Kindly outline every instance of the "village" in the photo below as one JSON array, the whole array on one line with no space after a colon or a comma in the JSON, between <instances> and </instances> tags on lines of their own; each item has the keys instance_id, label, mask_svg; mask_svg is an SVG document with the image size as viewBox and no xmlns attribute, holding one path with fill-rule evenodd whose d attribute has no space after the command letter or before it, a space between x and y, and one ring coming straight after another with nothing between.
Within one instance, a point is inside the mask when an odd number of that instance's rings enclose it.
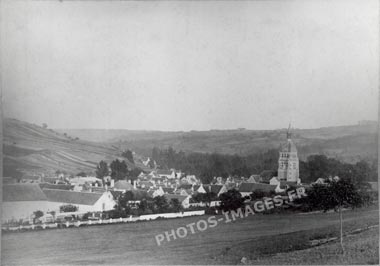
<instances>
[{"instance_id":1,"label":"village","mask_svg":"<svg viewBox=\"0 0 380 266\"><path fill-rule=\"evenodd\" d=\"M199 177L174 169L152 169L148 171L143 171L134 179L124 178L116 180L108 175L101 178L93 176L76 176L71 178L61 172L55 176L26 176L17 182L14 178L4 178L4 190L2 225L4 230L11 228L21 229L23 225L27 228L35 228L35 225L41 225L45 228L46 224L63 225L69 226L69 222L88 221L98 221L111 218L126 221L148 220L169 217L181 217L189 215L201 215L211 209L217 212L221 203L220 195L232 191L238 191L240 197L248 203L257 199L268 197L278 194L284 195L286 191L300 187L309 188L314 184L322 185L334 181L339 181L339 176L320 177L311 184L303 184L299 176L299 161L296 147L291 137L290 127L286 139L279 152L278 167L278 176L272 176L272 171L264 171L259 174L253 174L248 177L230 176L226 178L214 177L210 184L203 184ZM377 182L370 182L373 190L377 190Z\"/></svg>"}]
</instances>

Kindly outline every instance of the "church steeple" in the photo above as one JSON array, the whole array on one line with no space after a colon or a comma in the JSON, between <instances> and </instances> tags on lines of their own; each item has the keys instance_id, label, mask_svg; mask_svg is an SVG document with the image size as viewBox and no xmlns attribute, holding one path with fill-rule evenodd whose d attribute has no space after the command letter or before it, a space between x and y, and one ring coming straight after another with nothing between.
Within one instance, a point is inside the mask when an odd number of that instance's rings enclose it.
<instances>
[{"instance_id":1,"label":"church steeple","mask_svg":"<svg viewBox=\"0 0 380 266\"><path fill-rule=\"evenodd\" d=\"M290 140L291 138L291 123L289 123L289 126L287 132L287 140Z\"/></svg>"}]
</instances>

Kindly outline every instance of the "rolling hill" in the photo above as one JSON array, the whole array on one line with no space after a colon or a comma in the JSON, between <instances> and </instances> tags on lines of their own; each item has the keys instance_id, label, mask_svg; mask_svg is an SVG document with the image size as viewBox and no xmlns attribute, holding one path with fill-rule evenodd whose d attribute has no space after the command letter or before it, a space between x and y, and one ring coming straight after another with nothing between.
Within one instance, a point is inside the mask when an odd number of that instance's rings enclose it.
<instances>
[{"instance_id":1,"label":"rolling hill","mask_svg":"<svg viewBox=\"0 0 380 266\"><path fill-rule=\"evenodd\" d=\"M166 148L170 146L177 150L181 150L187 152L195 152L210 153L214 152L228 154L238 154L245 155L265 151L269 149L278 149L281 143L285 141L286 135L286 129L272 130L248 130L244 129L179 132L146 131L126 130L117 129L113 130L91 129L67 129L63 130L56 130L62 133L66 132L84 139L105 143L109 143L116 147L123 149L128 148L146 156L150 156L153 147ZM327 127L314 129L293 129L293 139L297 146L299 151L300 158L304 159L311 154L324 154L348 162L353 162L363 159L374 160L377 156L378 143L377 122L346 126Z\"/></svg>"},{"instance_id":2,"label":"rolling hill","mask_svg":"<svg viewBox=\"0 0 380 266\"><path fill-rule=\"evenodd\" d=\"M13 119L5 118L3 122L3 150L4 176L10 176L17 177L25 174L42 173L53 173L58 170L63 170L69 173L77 173L81 171L94 171L97 163L101 160L105 160L110 161L118 157L119 151L110 145L106 144L99 144L91 141L83 140L56 132L56 131Z\"/></svg>"}]
</instances>

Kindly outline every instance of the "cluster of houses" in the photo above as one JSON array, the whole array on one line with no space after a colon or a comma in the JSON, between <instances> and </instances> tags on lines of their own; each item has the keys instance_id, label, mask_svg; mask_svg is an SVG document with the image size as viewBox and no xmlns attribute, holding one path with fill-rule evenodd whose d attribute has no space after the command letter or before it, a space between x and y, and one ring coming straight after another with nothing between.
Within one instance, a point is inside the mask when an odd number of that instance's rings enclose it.
<instances>
[{"instance_id":1,"label":"cluster of houses","mask_svg":"<svg viewBox=\"0 0 380 266\"><path fill-rule=\"evenodd\" d=\"M135 180L115 180L108 176L102 179L94 177L80 177L68 178L61 175L56 177L26 176L16 183L13 178L3 178L3 192L2 219L3 223L11 220L30 219L35 211L40 210L45 214L54 213L59 216L63 205L73 205L77 207L76 213L99 212L108 211L114 209L120 196L128 191L134 195L130 203L136 206L144 199L164 196L169 203L171 199L177 199L184 209L194 206L205 206L193 199L194 194L214 192L215 200L211 202L210 206L216 206L220 203L217 199L220 195L232 189L236 189L244 198L254 192L280 193L291 187L302 186L299 176L297 149L291 139L290 131L287 133L287 141L280 150L279 159L278 176L273 176L273 171L264 171L259 175L253 175L248 178L240 177L229 177L225 179L221 177L215 177L211 184L203 184L195 175L186 175L182 172L174 169L166 170L157 169L146 173L142 172ZM320 178L314 183L324 184L327 180ZM338 176L331 179L337 180Z\"/></svg>"}]
</instances>

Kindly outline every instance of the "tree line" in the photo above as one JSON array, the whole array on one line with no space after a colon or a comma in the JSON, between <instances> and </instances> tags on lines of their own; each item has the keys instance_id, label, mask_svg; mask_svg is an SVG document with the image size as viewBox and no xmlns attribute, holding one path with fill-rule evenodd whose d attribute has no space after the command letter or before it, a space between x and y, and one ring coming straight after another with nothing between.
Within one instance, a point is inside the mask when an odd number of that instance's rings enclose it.
<instances>
[{"instance_id":1,"label":"tree line","mask_svg":"<svg viewBox=\"0 0 380 266\"><path fill-rule=\"evenodd\" d=\"M203 183L210 183L215 176L220 176L224 178L229 176L248 177L253 174L259 174L266 170L272 170L275 176L277 173L279 152L275 149L271 149L267 151L253 154L247 156L212 153L200 153L194 152L186 153L182 151L177 152L171 146L167 149L160 149L155 146L152 150L152 159L157 162L160 168L168 169L172 168L179 169L189 174L193 174L200 177ZM313 182L320 177L325 178L332 176L344 176L349 178L360 179L364 181L377 181L377 165L374 163L370 164L366 161L362 160L354 164L345 163L333 158L329 158L324 155L310 155L305 162L300 159L299 164L300 175L302 182L308 183Z\"/></svg>"}]
</instances>

